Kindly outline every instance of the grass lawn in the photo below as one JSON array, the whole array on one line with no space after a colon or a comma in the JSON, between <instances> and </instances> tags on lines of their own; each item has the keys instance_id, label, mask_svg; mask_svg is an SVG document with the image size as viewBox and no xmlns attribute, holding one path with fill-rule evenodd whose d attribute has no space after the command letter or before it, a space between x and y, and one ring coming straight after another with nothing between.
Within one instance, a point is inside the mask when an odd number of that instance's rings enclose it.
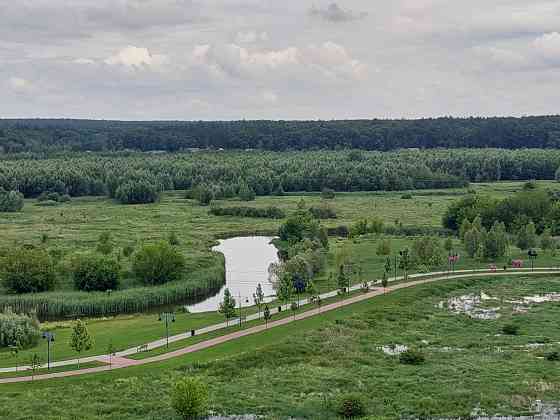
<instances>
[{"instance_id":1,"label":"grass lawn","mask_svg":"<svg viewBox=\"0 0 560 420\"><path fill-rule=\"evenodd\" d=\"M466 416L477 406L488 413L513 414L528 413L535 398L550 402L560 402L559 362L545 361L542 354L559 348L560 332L555 322L560 316L560 308L556 302L531 305L526 313L514 313L512 304L506 302L537 294L560 291L560 280L555 277L530 277L518 276L446 281L402 290L315 317L162 363L129 368L121 371L51 381L1 386L0 403L8 419L50 419L170 419L177 418L169 407L171 383L181 375L198 376L209 385L213 410L222 413L261 414L269 418L301 418L324 419L334 418L334 400L343 393L354 392L363 395L371 418L396 418L401 415L432 416ZM481 320L451 313L448 309L437 306L450 297L482 292L499 299L501 318L494 320ZM426 363L416 366L400 364L397 357L384 354L379 347L392 344L401 344L416 348L426 356ZM518 335L503 335L502 327L510 322L520 327Z\"/></svg>"}]
</instances>

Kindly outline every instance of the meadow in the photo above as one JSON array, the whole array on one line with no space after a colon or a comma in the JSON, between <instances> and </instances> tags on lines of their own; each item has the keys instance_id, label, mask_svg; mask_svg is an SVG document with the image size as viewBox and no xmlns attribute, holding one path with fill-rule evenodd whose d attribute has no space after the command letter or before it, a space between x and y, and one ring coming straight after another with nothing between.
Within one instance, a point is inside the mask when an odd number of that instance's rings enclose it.
<instances>
[{"instance_id":1,"label":"meadow","mask_svg":"<svg viewBox=\"0 0 560 420\"><path fill-rule=\"evenodd\" d=\"M117 250L127 245L164 239L173 231L178 235L180 248L189 260L189 276L185 281L198 277L214 264L223 264L223 260L209 249L218 238L254 232L274 233L282 220L244 218L228 216L219 217L208 214L208 207L199 206L192 200L185 200L181 192L165 193L161 203L130 206L124 206L103 198L78 198L67 204L57 207L39 207L34 200L28 200L22 214L7 215L4 219L5 235L0 244L7 247L11 243L39 244L43 233L48 236L48 246L59 249L62 256L78 251L94 248L101 232L110 232ZM404 192L370 193L340 193L328 203L337 211L337 219L322 221L328 226L349 225L363 218L381 217L389 226L396 219L405 225L439 227L443 213L449 204L467 192L463 190L442 190L414 191L411 199L403 199ZM82 356L104 354L110 342L117 350L132 347L163 337L164 331L155 309L139 313L92 318L87 322L96 344ZM350 240L333 237L327 259L327 268L316 277L315 282L320 292L337 289L336 280L329 275L336 272L336 255L343 247L362 270L362 276L353 278L352 283L381 278L387 257L375 253L382 236L371 234ZM318 205L323 201L318 193L278 197L259 197L249 205L263 208L272 205L283 209L288 214L294 211L303 197L307 205ZM69 345L72 320L62 320L44 323L42 329L57 332L57 341L54 347L54 361L76 357ZM177 321L171 325L171 335L221 322L224 317L216 312L197 314L178 312ZM522 188L522 183L505 182L490 184L472 184L471 188L482 194L504 197ZM487 268L489 263L468 258L456 238L453 245L461 257L454 269ZM391 256L410 244L415 238L404 237L391 237ZM560 260L551 254L543 254L536 260L536 266L557 266ZM40 342L37 346L20 352L19 359L25 361L35 352L46 353L46 342ZM0 351L0 367L12 366L16 363L8 350ZM60 291L51 293L55 296L77 293L69 291L72 282L68 278L66 283L59 284ZM511 246L509 257L524 259L526 254ZM223 206L236 205L237 201L225 200L218 203ZM446 271L450 267L445 263L432 269ZM554 188L556 184L541 181L543 187ZM132 281L124 286L134 288ZM126 267L127 261L123 256L122 261ZM84 298L88 298L87 293L80 293ZM255 307L247 310L254 313Z\"/></svg>"},{"instance_id":2,"label":"meadow","mask_svg":"<svg viewBox=\"0 0 560 420\"><path fill-rule=\"evenodd\" d=\"M334 419L335 399L351 391L365 399L369 419L391 419L409 415L425 418L436 416L465 417L476 411L491 414L528 414L535 399L554 404L560 400L560 384L557 373L557 362L546 360L544 355L559 348L560 334L553 321L560 316L558 305L552 302L530 305L528 311L518 313L508 301L539 294L558 292L560 283L556 277L512 277L453 280L405 289L328 313L166 362L85 377L1 387L0 403L7 418L78 419L177 419L169 405L171 384L182 375L199 377L209 385L212 411L225 414L259 414L271 419L292 417L315 419ZM452 297L483 292L500 302L500 318L493 320L474 319L466 315L454 313L438 304ZM385 354L380 347L398 344L409 346L423 353L427 361L419 365L400 364L397 356ZM519 327L518 335L505 335L502 328L513 323Z\"/></svg>"}]
</instances>

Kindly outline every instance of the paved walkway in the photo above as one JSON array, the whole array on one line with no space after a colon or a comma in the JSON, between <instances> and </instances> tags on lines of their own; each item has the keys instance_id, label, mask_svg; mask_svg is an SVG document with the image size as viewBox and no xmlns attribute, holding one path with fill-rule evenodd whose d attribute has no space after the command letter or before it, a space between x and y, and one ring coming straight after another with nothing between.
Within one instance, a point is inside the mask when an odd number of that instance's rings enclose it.
<instances>
[{"instance_id":1,"label":"paved walkway","mask_svg":"<svg viewBox=\"0 0 560 420\"><path fill-rule=\"evenodd\" d=\"M440 272L410 275L408 279L422 278L389 286L384 290L378 286L368 293L356 295L341 301L331 303L324 306L281 319L269 322L268 325L259 325L200 342L177 350L139 360L130 359L125 356L137 353L137 347L122 351L111 357L111 365L46 374L36 375L33 380L39 380L75 376L123 368L166 360L201 350L243 337L261 332L267 329L285 325L295 321L305 319L315 315L333 310L400 289L447 279L454 279L478 277L542 274L558 274L560 269L552 268L537 268L533 271L523 269L493 272L486 270L463 270L452 273ZM0 379L0 384L31 381L31 376L16 377ZM109 363L109 355L101 355L80 359L81 363L95 361ZM225 328L227 323L223 323L196 330L198 335ZM161 339L147 344L149 350L164 346L167 340ZM51 363L51 367L77 364L75 359ZM180 334L169 338L170 342L187 339L191 334ZM338 291L333 291L321 295L321 299L336 296ZM16 368L2 368L0 372L13 372ZM257 313L246 318L246 320L253 320L259 318ZM350 291L360 290L361 285L351 286ZM282 305L282 311L288 310L290 305ZM20 366L18 370L30 369L28 366ZM369 283L370 287L374 287L379 281ZM308 303L308 299L302 299L299 304ZM278 313L276 307L271 313ZM234 325L233 320L228 325ZM398 277L393 282L402 278ZM239 319L234 321L239 324Z\"/></svg>"}]
</instances>

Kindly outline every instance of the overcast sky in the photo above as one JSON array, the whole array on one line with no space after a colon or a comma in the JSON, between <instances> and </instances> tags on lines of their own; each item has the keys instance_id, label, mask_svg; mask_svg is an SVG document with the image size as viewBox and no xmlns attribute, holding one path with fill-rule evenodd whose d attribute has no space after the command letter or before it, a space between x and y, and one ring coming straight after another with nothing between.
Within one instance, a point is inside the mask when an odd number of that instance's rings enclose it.
<instances>
[{"instance_id":1,"label":"overcast sky","mask_svg":"<svg viewBox=\"0 0 560 420\"><path fill-rule=\"evenodd\" d=\"M494 115L556 114L560 112L560 0L360 0L316 1L297 0L0 0L0 118L23 117L57 117L111 119L319 119Z\"/></svg>"}]
</instances>

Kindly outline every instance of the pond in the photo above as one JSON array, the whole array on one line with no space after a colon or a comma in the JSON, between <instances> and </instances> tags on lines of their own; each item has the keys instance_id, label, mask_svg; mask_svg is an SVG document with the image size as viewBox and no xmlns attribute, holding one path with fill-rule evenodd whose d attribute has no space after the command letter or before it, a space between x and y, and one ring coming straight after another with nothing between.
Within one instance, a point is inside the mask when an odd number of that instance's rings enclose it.
<instances>
[{"instance_id":1,"label":"pond","mask_svg":"<svg viewBox=\"0 0 560 420\"><path fill-rule=\"evenodd\" d=\"M272 297L275 293L269 278L269 265L278 262L277 250L271 242L274 237L254 236L251 237L238 237L219 241L219 245L215 246L213 250L224 254L226 270L226 283L216 295L196 304L186 306L189 312L194 313L216 311L223 299L225 288L229 289L236 301L238 307L241 299L242 306L253 306L253 294L260 282L265 296Z\"/></svg>"}]
</instances>

